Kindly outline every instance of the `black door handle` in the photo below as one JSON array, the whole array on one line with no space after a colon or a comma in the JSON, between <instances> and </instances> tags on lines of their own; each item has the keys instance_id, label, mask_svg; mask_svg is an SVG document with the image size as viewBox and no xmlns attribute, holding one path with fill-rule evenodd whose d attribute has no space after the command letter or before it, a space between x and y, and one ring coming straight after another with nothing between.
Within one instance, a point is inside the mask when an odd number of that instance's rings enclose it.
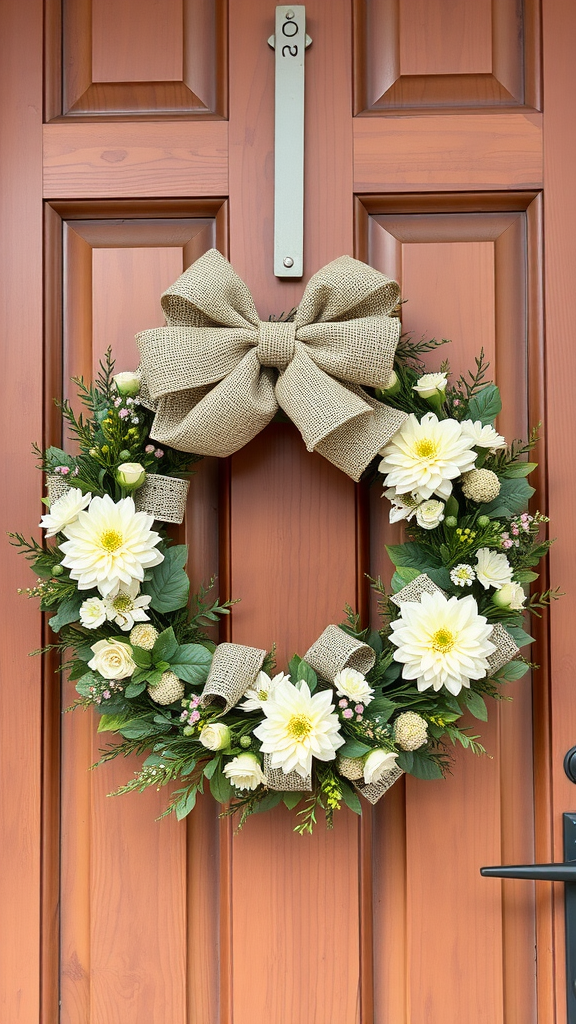
<instances>
[{"instance_id":1,"label":"black door handle","mask_svg":"<svg viewBox=\"0 0 576 1024\"><path fill-rule=\"evenodd\" d=\"M564 863L521 865L503 865L480 868L481 876L492 877L565 882L566 965L567 989L567 1024L576 1024L576 814L563 813Z\"/></svg>"}]
</instances>

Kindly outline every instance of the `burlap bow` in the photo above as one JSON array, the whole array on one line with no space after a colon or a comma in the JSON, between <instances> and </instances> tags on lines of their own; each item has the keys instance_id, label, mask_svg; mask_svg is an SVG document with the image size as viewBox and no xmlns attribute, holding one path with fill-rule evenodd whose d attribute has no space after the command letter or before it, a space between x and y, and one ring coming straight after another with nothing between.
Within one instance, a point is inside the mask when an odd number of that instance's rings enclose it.
<instances>
[{"instance_id":1,"label":"burlap bow","mask_svg":"<svg viewBox=\"0 0 576 1024\"><path fill-rule=\"evenodd\" d=\"M269 423L280 406L299 429L308 451L317 451L356 481L377 453L401 426L407 414L378 402L364 390L364 386L384 388L388 385L400 332L400 319L390 316L399 298L398 284L365 264L343 255L315 274L307 285L293 323L260 321L248 288L220 252L212 249L197 260L163 295L161 302L168 325L136 335L141 354L142 396L149 396L156 413L150 437L175 449L225 458L241 448Z\"/></svg>"},{"instance_id":2,"label":"burlap bow","mask_svg":"<svg viewBox=\"0 0 576 1024\"><path fill-rule=\"evenodd\" d=\"M263 649L258 649L232 643L223 643L216 648L209 673L201 697L202 706L216 705L221 708L223 714L235 706L255 682L266 653ZM338 672L347 667L351 667L366 674L374 665L375 653L371 647L353 638L334 625L328 625L303 658L323 680L333 683ZM303 778L296 772L287 773L271 767L269 755L264 755L264 767L268 788L276 790L310 791L312 787L311 777Z\"/></svg>"}]
</instances>

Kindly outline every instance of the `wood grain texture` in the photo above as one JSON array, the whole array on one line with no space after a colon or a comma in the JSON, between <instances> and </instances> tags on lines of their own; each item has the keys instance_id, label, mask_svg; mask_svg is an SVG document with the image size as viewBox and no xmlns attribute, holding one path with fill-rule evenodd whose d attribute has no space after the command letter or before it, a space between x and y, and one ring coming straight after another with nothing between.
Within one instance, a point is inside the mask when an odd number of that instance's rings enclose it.
<instances>
[{"instance_id":1,"label":"wood grain texture","mask_svg":"<svg viewBox=\"0 0 576 1024\"><path fill-rule=\"evenodd\" d=\"M542 148L541 117L537 114L506 113L502 114L488 114L432 115L424 117L394 118L358 117L354 119L354 188L356 192L451 191L456 190L538 188L542 180Z\"/></svg>"},{"instance_id":2,"label":"wood grain texture","mask_svg":"<svg viewBox=\"0 0 576 1024\"><path fill-rule=\"evenodd\" d=\"M479 0L472 5L455 4L450 0L399 0L400 74L405 75L455 75L489 73L492 69L492 0Z\"/></svg>"},{"instance_id":3,"label":"wood grain texture","mask_svg":"<svg viewBox=\"0 0 576 1024\"><path fill-rule=\"evenodd\" d=\"M138 123L77 124L53 123L44 126L44 198L87 198L198 196L225 196L228 191L227 145L228 127L224 121L150 123L144 132Z\"/></svg>"},{"instance_id":4,"label":"wood grain texture","mask_svg":"<svg viewBox=\"0 0 576 1024\"><path fill-rule=\"evenodd\" d=\"M152 0L126 0L119 6L112 0L92 0L91 6L92 66L93 81L97 83L181 81L183 76L183 0L164 0L160 6Z\"/></svg>"},{"instance_id":5,"label":"wood grain texture","mask_svg":"<svg viewBox=\"0 0 576 1024\"><path fill-rule=\"evenodd\" d=\"M41 120L42 3L34 1L26 5L8 0L0 8L0 100L2 107L2 163L0 169L0 215L2 226L3 271L0 277L0 321L2 333L2 362L5 387L0 413L3 444L2 472L6 483L1 509L2 565L0 672L3 682L0 692L0 817L2 832L3 867L0 877L2 928L0 936L0 1017L15 1024L33 1024L39 1019L40 969L40 894L42 731L42 662L28 657L28 651L37 649L42 643L41 620L36 603L16 594L17 588L33 586L30 569L21 555L8 546L6 532L17 530L39 538L41 476L33 470L29 473L31 442L42 439L42 378L40 368L42 329L42 213L39 189L41 162L39 143Z\"/></svg>"}]
</instances>

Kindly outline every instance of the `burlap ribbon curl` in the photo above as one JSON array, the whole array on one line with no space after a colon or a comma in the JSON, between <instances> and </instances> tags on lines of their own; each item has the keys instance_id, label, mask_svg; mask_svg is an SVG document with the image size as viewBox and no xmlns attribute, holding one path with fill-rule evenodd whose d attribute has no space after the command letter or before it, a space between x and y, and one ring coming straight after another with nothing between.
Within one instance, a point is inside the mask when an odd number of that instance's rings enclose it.
<instances>
[{"instance_id":1,"label":"burlap ribbon curl","mask_svg":"<svg viewBox=\"0 0 576 1024\"><path fill-rule=\"evenodd\" d=\"M299 429L308 451L317 451L356 481L379 450L399 430L407 414L376 401L363 387L385 388L389 382L400 331L400 320L390 315L400 298L398 284L376 270L345 255L316 272L307 285L293 323L260 321L248 288L220 253L213 248L197 260L160 299L168 325L138 333L144 401L149 396L156 414L150 437L175 449L225 458L240 449L270 422L280 406Z\"/></svg>"}]
</instances>

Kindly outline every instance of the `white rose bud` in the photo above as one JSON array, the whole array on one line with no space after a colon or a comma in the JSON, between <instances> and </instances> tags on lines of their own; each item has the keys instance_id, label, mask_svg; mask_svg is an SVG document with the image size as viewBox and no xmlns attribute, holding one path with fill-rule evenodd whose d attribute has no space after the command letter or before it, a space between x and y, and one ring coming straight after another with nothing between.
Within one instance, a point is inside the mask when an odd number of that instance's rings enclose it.
<instances>
[{"instance_id":1,"label":"white rose bud","mask_svg":"<svg viewBox=\"0 0 576 1024\"><path fill-rule=\"evenodd\" d=\"M116 479L119 485L125 490L132 491L142 486L146 477L146 473L143 466L138 463L122 463L118 468L116 472Z\"/></svg>"},{"instance_id":2,"label":"white rose bud","mask_svg":"<svg viewBox=\"0 0 576 1024\"><path fill-rule=\"evenodd\" d=\"M492 597L493 604L502 609L509 609L514 611L518 611L524 609L525 593L523 588L520 584L513 582L507 582L498 590L496 590Z\"/></svg>"},{"instance_id":3,"label":"white rose bud","mask_svg":"<svg viewBox=\"0 0 576 1024\"><path fill-rule=\"evenodd\" d=\"M214 723L205 726L202 730L199 737L201 744L205 746L208 750L216 751L224 749L230 745L231 735L229 727L222 723Z\"/></svg>"},{"instance_id":4,"label":"white rose bud","mask_svg":"<svg viewBox=\"0 0 576 1024\"><path fill-rule=\"evenodd\" d=\"M392 369L387 386L383 388L376 389L377 397L384 400L387 397L394 397L401 389L401 384L396 372Z\"/></svg>"},{"instance_id":5,"label":"white rose bud","mask_svg":"<svg viewBox=\"0 0 576 1024\"><path fill-rule=\"evenodd\" d=\"M398 754L394 752L390 752L383 749L375 749L366 758L364 765L364 782L367 784L377 783L381 779L383 775L391 771L395 766Z\"/></svg>"},{"instance_id":6,"label":"white rose bud","mask_svg":"<svg viewBox=\"0 0 576 1024\"><path fill-rule=\"evenodd\" d=\"M225 765L223 773L237 790L254 790L260 785L266 783L266 778L262 770L259 759L255 754L249 753L243 753L238 755Z\"/></svg>"},{"instance_id":7,"label":"white rose bud","mask_svg":"<svg viewBox=\"0 0 576 1024\"><path fill-rule=\"evenodd\" d=\"M121 679L130 677L137 668L131 656L132 650L129 645L119 641L101 640L92 645L91 649L94 653L92 660L88 663L88 667L97 672L105 679Z\"/></svg>"},{"instance_id":8,"label":"white rose bud","mask_svg":"<svg viewBox=\"0 0 576 1024\"><path fill-rule=\"evenodd\" d=\"M134 372L122 372L114 375L113 379L117 390L120 395L132 397L136 396L140 392L141 383L139 375Z\"/></svg>"},{"instance_id":9,"label":"white rose bud","mask_svg":"<svg viewBox=\"0 0 576 1024\"><path fill-rule=\"evenodd\" d=\"M416 511L416 519L419 526L426 530L431 530L436 528L444 519L444 511L445 505L442 501L431 499L420 504Z\"/></svg>"},{"instance_id":10,"label":"white rose bud","mask_svg":"<svg viewBox=\"0 0 576 1024\"><path fill-rule=\"evenodd\" d=\"M437 373L431 373L422 375L414 385L412 389L424 399L436 398L439 397L443 399L447 383L447 375L444 371Z\"/></svg>"}]
</instances>

